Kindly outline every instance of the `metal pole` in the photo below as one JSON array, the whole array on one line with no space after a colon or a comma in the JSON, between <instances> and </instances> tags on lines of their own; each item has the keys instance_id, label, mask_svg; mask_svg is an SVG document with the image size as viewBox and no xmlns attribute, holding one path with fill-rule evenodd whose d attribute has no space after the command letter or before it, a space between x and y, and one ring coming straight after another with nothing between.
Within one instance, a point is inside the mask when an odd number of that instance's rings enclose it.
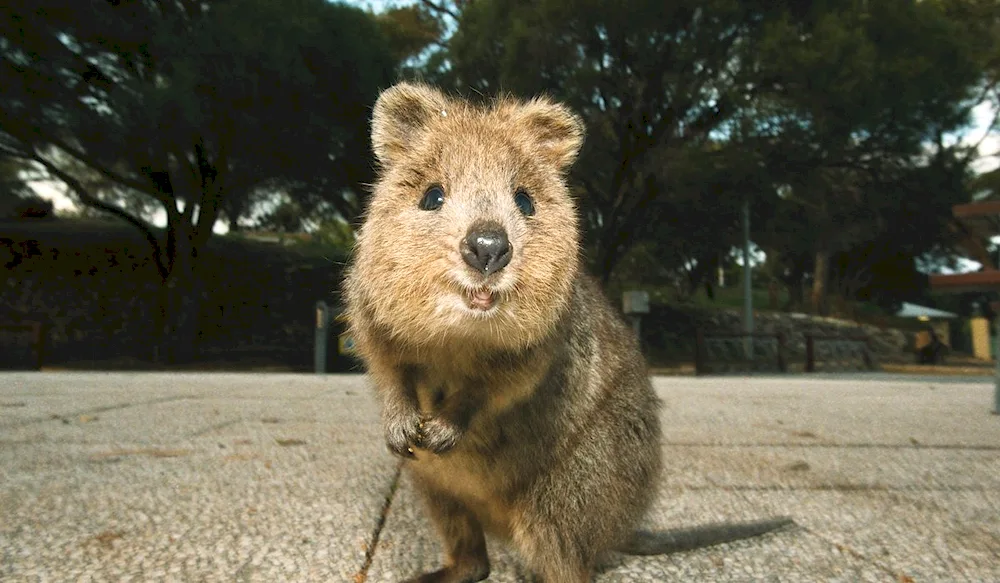
<instances>
[{"instance_id":1,"label":"metal pole","mask_svg":"<svg viewBox=\"0 0 1000 583\"><path fill-rule=\"evenodd\" d=\"M753 356L753 339L752 334L754 330L752 307L752 277L750 259L750 217L749 196L745 196L743 203L742 221L743 231L744 311L744 331L747 335L744 342L744 349L747 360L751 360Z\"/></svg>"},{"instance_id":2,"label":"metal pole","mask_svg":"<svg viewBox=\"0 0 1000 583\"><path fill-rule=\"evenodd\" d=\"M327 347L329 334L328 330L330 320L329 309L326 303L319 300L316 304L316 320L314 350L314 365L316 374L325 374L327 369Z\"/></svg>"}]
</instances>

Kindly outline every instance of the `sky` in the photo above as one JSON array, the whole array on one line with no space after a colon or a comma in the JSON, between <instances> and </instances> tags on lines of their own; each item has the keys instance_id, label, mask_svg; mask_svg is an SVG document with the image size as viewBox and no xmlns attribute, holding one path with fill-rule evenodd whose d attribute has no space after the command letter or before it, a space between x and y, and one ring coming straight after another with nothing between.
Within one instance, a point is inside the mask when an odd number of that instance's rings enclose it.
<instances>
[{"instance_id":1,"label":"sky","mask_svg":"<svg viewBox=\"0 0 1000 583\"><path fill-rule=\"evenodd\" d=\"M984 103L973 110L973 125L964 137L963 142L969 144L975 144L978 140L984 139L979 149L981 157L973 168L979 172L985 172L993 170L1000 166L1000 132L996 128L983 139L984 135L988 131L990 123L993 119L996 111L990 104Z\"/></svg>"},{"instance_id":2,"label":"sky","mask_svg":"<svg viewBox=\"0 0 1000 583\"><path fill-rule=\"evenodd\" d=\"M345 3L361 7L370 9L376 12L380 12L388 6L410 4L413 2L386 0L350 0Z\"/></svg>"}]
</instances>

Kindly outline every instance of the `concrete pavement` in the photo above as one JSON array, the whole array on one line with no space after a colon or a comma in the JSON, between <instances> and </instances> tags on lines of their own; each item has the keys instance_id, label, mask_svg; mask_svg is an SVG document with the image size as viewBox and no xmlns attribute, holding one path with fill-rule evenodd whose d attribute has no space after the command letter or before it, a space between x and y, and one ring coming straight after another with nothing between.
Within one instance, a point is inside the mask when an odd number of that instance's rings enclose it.
<instances>
[{"instance_id":1,"label":"concrete pavement","mask_svg":"<svg viewBox=\"0 0 1000 583\"><path fill-rule=\"evenodd\" d=\"M0 373L0 581L389 582L439 565L438 546L409 485L382 444L377 412L363 376L343 375L100 373ZM609 557L597 581L1000 581L1000 417L992 415L992 379L887 375L825 375L821 377L658 377L654 384L664 400L664 450L667 472L648 526L664 528L790 514L799 526L773 535L665 557ZM496 542L491 545L494 581L521 581L515 557Z\"/></svg>"}]
</instances>

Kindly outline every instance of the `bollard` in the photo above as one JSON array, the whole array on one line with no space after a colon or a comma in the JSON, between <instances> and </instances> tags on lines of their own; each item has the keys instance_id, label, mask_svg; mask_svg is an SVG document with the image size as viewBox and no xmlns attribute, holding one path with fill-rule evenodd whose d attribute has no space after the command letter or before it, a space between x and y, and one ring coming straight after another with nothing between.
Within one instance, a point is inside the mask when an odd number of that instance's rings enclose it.
<instances>
[{"instance_id":1,"label":"bollard","mask_svg":"<svg viewBox=\"0 0 1000 583\"><path fill-rule=\"evenodd\" d=\"M325 374L327 370L327 347L329 335L329 327L330 321L329 312L329 308L326 303L319 300L316 304L316 322L314 348L314 365L316 374Z\"/></svg>"},{"instance_id":2,"label":"bollard","mask_svg":"<svg viewBox=\"0 0 1000 583\"><path fill-rule=\"evenodd\" d=\"M695 354L695 375L702 375L708 373L706 362L706 353L704 333L702 328L696 329Z\"/></svg>"},{"instance_id":3,"label":"bollard","mask_svg":"<svg viewBox=\"0 0 1000 583\"><path fill-rule=\"evenodd\" d=\"M784 334L779 332L776 336L777 342L777 357L778 363L777 363L779 371L783 373L787 372L787 363L785 359L785 338Z\"/></svg>"},{"instance_id":4,"label":"bollard","mask_svg":"<svg viewBox=\"0 0 1000 583\"><path fill-rule=\"evenodd\" d=\"M814 337L810 334L805 334L806 348L806 353L805 372L810 373L815 372L815 344Z\"/></svg>"}]
</instances>

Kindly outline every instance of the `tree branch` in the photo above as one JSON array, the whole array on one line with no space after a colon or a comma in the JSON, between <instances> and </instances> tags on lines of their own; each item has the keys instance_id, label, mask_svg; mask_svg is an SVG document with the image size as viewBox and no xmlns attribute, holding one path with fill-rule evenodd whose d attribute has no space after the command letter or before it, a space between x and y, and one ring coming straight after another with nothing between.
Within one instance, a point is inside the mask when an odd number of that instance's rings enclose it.
<instances>
[{"instance_id":1,"label":"tree branch","mask_svg":"<svg viewBox=\"0 0 1000 583\"><path fill-rule=\"evenodd\" d=\"M161 278L165 280L169 275L169 270L162 260L161 246L150 225L141 219L132 215L123 209L101 200L87 190L80 181L59 167L36 151L27 159L41 164L50 174L64 183L69 188L75 192L82 203L91 207L113 215L127 222L140 230L152 247L154 258L154 263Z\"/></svg>"},{"instance_id":2,"label":"tree branch","mask_svg":"<svg viewBox=\"0 0 1000 583\"><path fill-rule=\"evenodd\" d=\"M971 255L973 259L981 263L987 269L996 269L997 267L992 255L986 247L982 239L972 232L960 221L951 218L947 223L949 231L956 236L958 246Z\"/></svg>"},{"instance_id":3,"label":"tree branch","mask_svg":"<svg viewBox=\"0 0 1000 583\"><path fill-rule=\"evenodd\" d=\"M201 188L202 192L200 209L197 223L194 227L193 232L195 239L194 244L199 246L205 243L211 235L219 213L219 209L227 187L225 183L229 161L229 141L223 138L220 143L218 154L214 162L208 159L208 154L202 141L195 148L197 162L203 181Z\"/></svg>"},{"instance_id":4,"label":"tree branch","mask_svg":"<svg viewBox=\"0 0 1000 583\"><path fill-rule=\"evenodd\" d=\"M150 195L165 205L169 203L169 198L161 191L154 186L124 176L107 167L85 153L71 146L64 141L53 136L42 136L42 131L38 129L39 135L46 141L110 180L128 188Z\"/></svg>"},{"instance_id":5,"label":"tree branch","mask_svg":"<svg viewBox=\"0 0 1000 583\"><path fill-rule=\"evenodd\" d=\"M111 181L126 187L149 195L165 205L169 203L169 197L153 186L124 176L102 164L82 151L70 145L60 138L46 132L40 127L34 124L28 125L23 123L23 120L13 119L7 112L0 112L0 122L5 132L23 144L34 150L34 142L40 141L58 149L92 169ZM34 134L39 140L32 140L29 134ZM13 131L18 127L22 128L20 132Z\"/></svg>"},{"instance_id":6,"label":"tree branch","mask_svg":"<svg viewBox=\"0 0 1000 583\"><path fill-rule=\"evenodd\" d=\"M431 0L420 0L422 4L432 11L438 14L444 14L449 16L457 22L460 20L460 14L445 6L444 2L436 3Z\"/></svg>"},{"instance_id":7,"label":"tree branch","mask_svg":"<svg viewBox=\"0 0 1000 583\"><path fill-rule=\"evenodd\" d=\"M970 157L973 151L978 154L979 149L986 139L991 136L992 132L997 126L998 120L1000 120L1000 108L998 108L989 124L987 125L983 135L970 149Z\"/></svg>"},{"instance_id":8,"label":"tree branch","mask_svg":"<svg viewBox=\"0 0 1000 583\"><path fill-rule=\"evenodd\" d=\"M59 40L57 35L47 30L48 24L43 17L39 17L29 11L18 12L17 17L23 20L22 24L26 29L36 31L45 31L42 35L32 36L45 46L39 46L38 42L32 44L36 46L19 47L27 52L32 53L49 55L48 62L57 62L56 58L51 56L53 50L65 55L81 68L76 73L85 85L92 85L104 90L109 90L116 86L114 80L110 77L97 65L87 60L85 56L72 50L65 44Z\"/></svg>"}]
</instances>

